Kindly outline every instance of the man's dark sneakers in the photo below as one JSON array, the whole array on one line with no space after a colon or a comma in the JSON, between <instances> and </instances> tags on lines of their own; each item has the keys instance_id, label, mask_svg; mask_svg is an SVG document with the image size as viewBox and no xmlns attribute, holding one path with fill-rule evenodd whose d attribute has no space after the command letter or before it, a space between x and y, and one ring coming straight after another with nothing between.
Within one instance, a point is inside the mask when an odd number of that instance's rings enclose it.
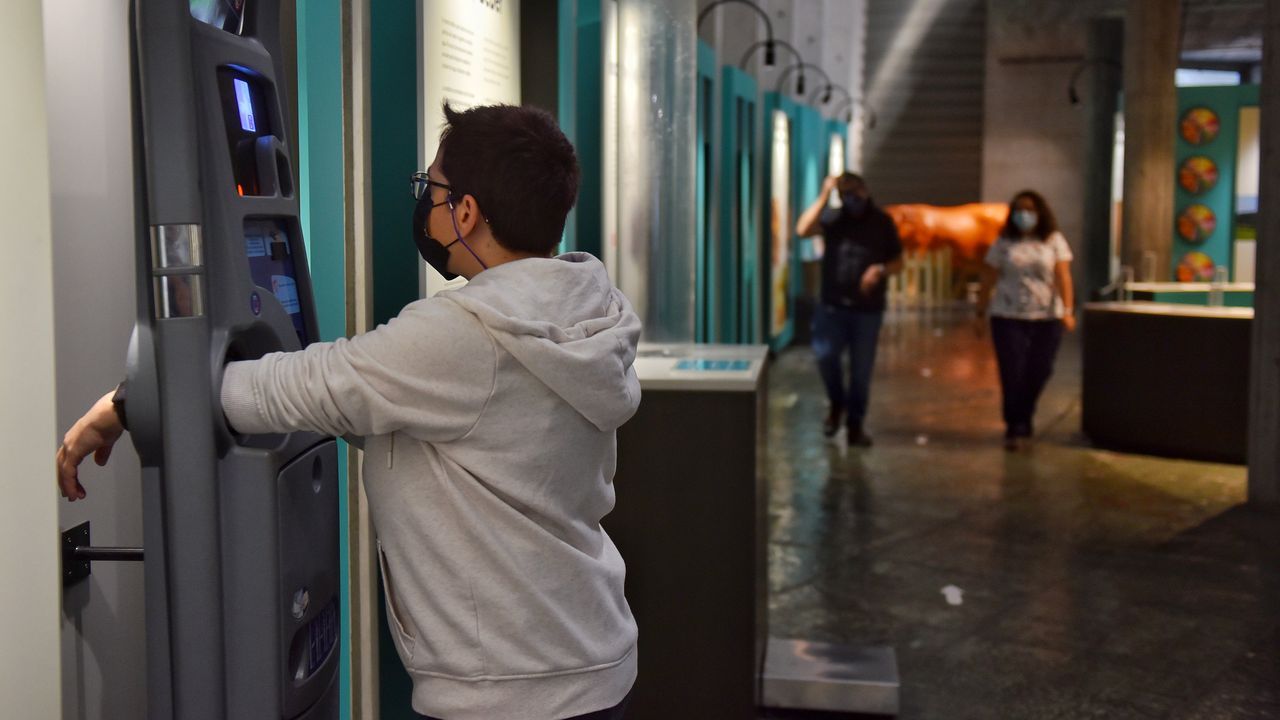
<instances>
[{"instance_id":1,"label":"man's dark sneakers","mask_svg":"<svg viewBox=\"0 0 1280 720\"><path fill-rule=\"evenodd\" d=\"M841 419L843 412L840 408L832 407L829 411L823 423L823 433L824 437L829 438L833 437L839 429Z\"/></svg>"},{"instance_id":2,"label":"man's dark sneakers","mask_svg":"<svg viewBox=\"0 0 1280 720\"><path fill-rule=\"evenodd\" d=\"M848 447L869 448L873 443L871 437L867 435L860 426L849 426L847 430L847 436L846 441Z\"/></svg>"}]
</instances>

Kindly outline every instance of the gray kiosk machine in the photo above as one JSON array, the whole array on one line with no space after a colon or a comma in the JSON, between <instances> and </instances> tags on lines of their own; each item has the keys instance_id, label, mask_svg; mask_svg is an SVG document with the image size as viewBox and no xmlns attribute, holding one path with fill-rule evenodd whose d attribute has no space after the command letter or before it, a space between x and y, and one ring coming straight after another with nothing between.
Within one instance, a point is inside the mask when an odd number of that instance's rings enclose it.
<instances>
[{"instance_id":1,"label":"gray kiosk machine","mask_svg":"<svg viewBox=\"0 0 1280 720\"><path fill-rule=\"evenodd\" d=\"M143 467L148 716L152 720L334 719L338 718L339 586L337 451L334 439L311 434L238 436L227 427L218 400L224 363L302 347L317 338L317 322L301 232L283 106L286 79L281 66L278 0L135 0L133 50L138 239L138 317L128 356L128 421Z\"/></svg>"}]
</instances>

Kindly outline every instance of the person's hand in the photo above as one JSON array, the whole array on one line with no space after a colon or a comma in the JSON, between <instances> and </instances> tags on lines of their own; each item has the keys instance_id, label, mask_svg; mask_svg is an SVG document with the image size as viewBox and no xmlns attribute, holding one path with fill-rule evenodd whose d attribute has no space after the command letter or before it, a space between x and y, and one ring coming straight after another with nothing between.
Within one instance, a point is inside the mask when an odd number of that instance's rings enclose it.
<instances>
[{"instance_id":1,"label":"person's hand","mask_svg":"<svg viewBox=\"0 0 1280 720\"><path fill-rule=\"evenodd\" d=\"M833 175L824 178L822 185L822 193L824 196L835 190L837 186L838 177Z\"/></svg>"},{"instance_id":2,"label":"person's hand","mask_svg":"<svg viewBox=\"0 0 1280 720\"><path fill-rule=\"evenodd\" d=\"M86 497L86 493L78 478L78 465L91 454L98 465L105 465L111 453L112 447L122 434L124 429L112 404L113 392L109 392L97 401L84 416L79 419L66 434L56 454L57 482L62 496L73 502Z\"/></svg>"},{"instance_id":3,"label":"person's hand","mask_svg":"<svg viewBox=\"0 0 1280 720\"><path fill-rule=\"evenodd\" d=\"M1069 312L1062 317L1062 324L1067 332L1073 332L1076 330L1077 322L1073 313Z\"/></svg>"},{"instance_id":4,"label":"person's hand","mask_svg":"<svg viewBox=\"0 0 1280 720\"><path fill-rule=\"evenodd\" d=\"M886 269L884 264L877 263L870 266L865 270L861 278L860 283L861 292L865 296L870 296L885 276Z\"/></svg>"}]
</instances>

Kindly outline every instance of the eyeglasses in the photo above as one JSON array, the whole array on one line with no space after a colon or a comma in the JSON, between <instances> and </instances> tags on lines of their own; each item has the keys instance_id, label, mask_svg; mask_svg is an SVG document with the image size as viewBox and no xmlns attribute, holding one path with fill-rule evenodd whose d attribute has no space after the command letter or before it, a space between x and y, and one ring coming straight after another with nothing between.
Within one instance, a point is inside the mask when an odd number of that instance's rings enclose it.
<instances>
[{"instance_id":1,"label":"eyeglasses","mask_svg":"<svg viewBox=\"0 0 1280 720\"><path fill-rule=\"evenodd\" d=\"M411 175L411 191L415 200L421 199L423 195L429 193L431 187L438 187L443 189L451 195L453 191L452 186L432 180L429 176L427 172L416 172Z\"/></svg>"}]
</instances>

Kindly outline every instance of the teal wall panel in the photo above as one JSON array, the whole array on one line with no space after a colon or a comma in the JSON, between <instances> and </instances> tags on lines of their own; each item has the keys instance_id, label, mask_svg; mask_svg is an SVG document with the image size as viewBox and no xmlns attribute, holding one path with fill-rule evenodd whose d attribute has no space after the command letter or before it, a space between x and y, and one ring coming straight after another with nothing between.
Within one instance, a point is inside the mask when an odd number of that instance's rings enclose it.
<instances>
[{"instance_id":1,"label":"teal wall panel","mask_svg":"<svg viewBox=\"0 0 1280 720\"><path fill-rule=\"evenodd\" d=\"M1259 105L1259 88L1255 85L1219 87L1190 87L1178 89L1178 107L1179 129L1175 143L1175 184L1174 222L1171 259L1174 278L1179 278L1179 266L1188 253L1201 252L1208 256L1213 264L1231 268L1233 263L1235 228L1235 197L1238 144L1239 112L1242 107ZM1181 126L1187 112L1197 108L1208 108L1218 116L1219 130L1216 136L1200 144L1193 144L1183 137ZM1187 240L1179 231L1180 217L1192 205L1202 205L1212 212L1216 221L1214 229L1200 240ZM1194 192L1183 186L1183 166L1189 159L1202 157L1211 160L1217 168L1217 181L1211 187ZM1194 280L1208 280L1210 277L1195 277Z\"/></svg>"},{"instance_id":2,"label":"teal wall panel","mask_svg":"<svg viewBox=\"0 0 1280 720\"><path fill-rule=\"evenodd\" d=\"M710 341L730 343L754 343L761 341L758 215L759 196L755 171L758 147L757 116L757 84L753 77L733 66L724 66L721 72L720 175L718 240L710 264L709 295L713 300Z\"/></svg>"},{"instance_id":3,"label":"teal wall panel","mask_svg":"<svg viewBox=\"0 0 1280 720\"><path fill-rule=\"evenodd\" d=\"M562 129L575 147L582 173L577 203L567 220L562 250L587 252L602 258L602 76L603 66L600 0L559 0L559 24L561 41L559 48L559 121Z\"/></svg>"},{"instance_id":4,"label":"teal wall panel","mask_svg":"<svg viewBox=\"0 0 1280 720\"><path fill-rule=\"evenodd\" d=\"M372 145L370 154L371 192L373 299L374 323L382 324L393 317L419 294L419 259L412 237L412 214L415 202L409 190L409 176L419 169L417 47L416 13L414 2L375 3L370 5L370 116ZM427 112L439 116L439 108L428 108Z\"/></svg>"},{"instance_id":5,"label":"teal wall panel","mask_svg":"<svg viewBox=\"0 0 1280 720\"><path fill-rule=\"evenodd\" d=\"M695 335L696 342L709 342L710 335L709 260L711 253L713 219L711 208L714 174L711 165L714 154L713 149L716 88L716 60L714 50L704 41L698 40L696 90L696 169L695 173L696 199L696 224Z\"/></svg>"},{"instance_id":6,"label":"teal wall panel","mask_svg":"<svg viewBox=\"0 0 1280 720\"><path fill-rule=\"evenodd\" d=\"M315 296L321 340L330 341L347 335L342 86L342 57L334 48L341 47L342 25L339 0L317 0L297 3L300 213ZM350 718L351 650L350 616L345 600L350 597L347 490L347 444L339 440L340 596L342 600L340 631L340 664L339 673L341 718Z\"/></svg>"},{"instance_id":7,"label":"teal wall panel","mask_svg":"<svg viewBox=\"0 0 1280 720\"><path fill-rule=\"evenodd\" d=\"M826 176L826 157L827 141L825 131L825 122L819 111L807 105L794 104L795 119L794 124L792 158L793 163L792 180L796 195L795 203L798 208L807 208L817 197L823 180ZM797 242L797 253L802 261L812 260L816 258L813 239L805 239Z\"/></svg>"},{"instance_id":8,"label":"teal wall panel","mask_svg":"<svg viewBox=\"0 0 1280 720\"><path fill-rule=\"evenodd\" d=\"M412 237L412 215L415 203L409 189L409 176L419 168L417 45L417 23L415 2L375 2L370 5L370 111L371 132L370 169L372 240L372 285L373 321L381 325L397 315L405 305L419 298L419 258ZM385 615L385 595L379 577L378 600L378 631L380 720L414 720L418 717L410 706L412 683L394 647ZM426 112L439 116L439 108L426 108Z\"/></svg>"}]
</instances>

